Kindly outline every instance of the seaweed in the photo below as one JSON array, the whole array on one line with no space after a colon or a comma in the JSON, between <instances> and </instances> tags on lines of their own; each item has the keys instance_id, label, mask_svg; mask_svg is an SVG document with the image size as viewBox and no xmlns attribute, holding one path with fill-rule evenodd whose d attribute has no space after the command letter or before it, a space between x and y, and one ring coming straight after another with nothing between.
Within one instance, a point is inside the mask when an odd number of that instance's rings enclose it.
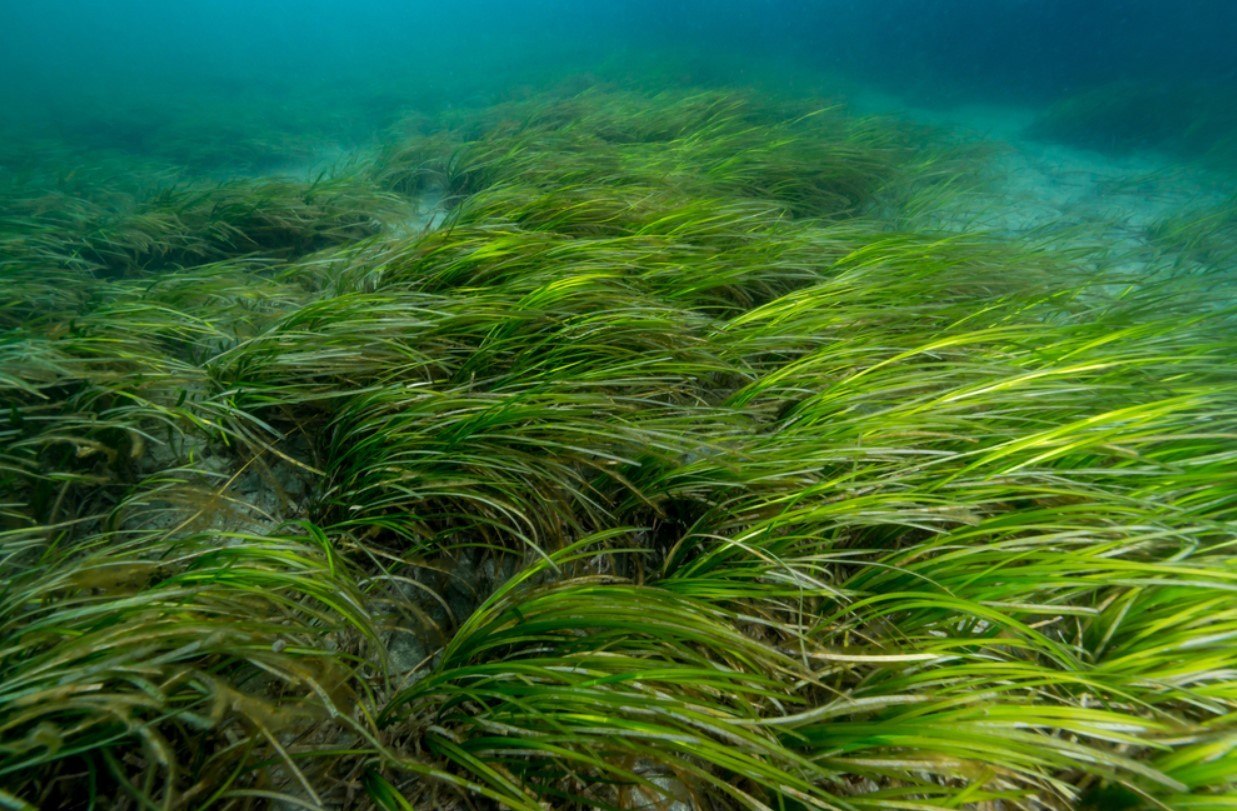
<instances>
[{"instance_id":1,"label":"seaweed","mask_svg":"<svg viewBox=\"0 0 1237 811\"><path fill-rule=\"evenodd\" d=\"M0 803L17 808L505 807L510 808L1071 808L1090 803L1220 809L1234 790L1232 529L1237 513L1234 313L1186 266L1133 286L1121 268L1091 267L1039 244L909 229L980 169L976 153L886 120L859 119L817 100L709 88L667 92L592 87L456 112L445 126L405 134L336 179L116 188L48 169L7 190L0 345ZM1166 223L1158 238L1202 262L1203 231ZM439 228L408 221L427 198L444 208Z\"/></svg>"}]
</instances>

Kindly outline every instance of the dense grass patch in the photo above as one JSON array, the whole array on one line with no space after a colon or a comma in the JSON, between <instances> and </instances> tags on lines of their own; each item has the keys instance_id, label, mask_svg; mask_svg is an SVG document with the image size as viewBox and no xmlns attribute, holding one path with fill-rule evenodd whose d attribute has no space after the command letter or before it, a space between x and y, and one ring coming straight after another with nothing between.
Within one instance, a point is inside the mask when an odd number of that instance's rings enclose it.
<instances>
[{"instance_id":1,"label":"dense grass patch","mask_svg":"<svg viewBox=\"0 0 1237 811\"><path fill-rule=\"evenodd\" d=\"M391 145L343 179L239 182L179 191L75 189L42 176L7 188L0 343L0 804L15 808L615 808L1228 808L1237 785L1233 526L1237 515L1237 337L1232 310L1209 299L1196 265L1214 263L1227 229L1164 223L1160 249L1176 258L1154 284L1137 285L1041 247L905 228L938 201L952 200L973 159L933 135L807 103L712 90L655 94L596 89L481 108ZM421 230L410 213L430 199L442 204L440 227Z\"/></svg>"}]
</instances>

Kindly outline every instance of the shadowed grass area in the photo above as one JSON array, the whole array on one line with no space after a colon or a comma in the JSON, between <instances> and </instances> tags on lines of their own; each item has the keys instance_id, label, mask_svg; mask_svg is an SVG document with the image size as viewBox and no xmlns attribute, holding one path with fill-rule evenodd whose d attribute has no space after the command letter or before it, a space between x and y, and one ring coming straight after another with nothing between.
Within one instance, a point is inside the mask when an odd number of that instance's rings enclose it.
<instances>
[{"instance_id":1,"label":"shadowed grass area","mask_svg":"<svg viewBox=\"0 0 1237 811\"><path fill-rule=\"evenodd\" d=\"M1086 89L1062 100L1048 110L1032 127L1032 134L1108 151L1159 150L1205 160L1231 170L1237 157L1233 142L1237 132L1237 118L1232 109L1233 88L1230 80L1220 79L1214 82L1179 83L1117 82Z\"/></svg>"},{"instance_id":2,"label":"shadowed grass area","mask_svg":"<svg viewBox=\"0 0 1237 811\"><path fill-rule=\"evenodd\" d=\"M910 809L1229 808L1234 790L1237 468L1237 314L1199 283L1229 220L1220 215L1162 227L1165 270L1144 285L1040 246L907 229L937 205L955 205L974 158L934 135L807 104L717 90L653 94L592 88L453 114L451 125L393 144L344 179L239 182L193 192L15 187L2 233L9 298L0 307L0 686L0 804L15 808L489 808ZM436 229L411 214L428 201L445 209Z\"/></svg>"},{"instance_id":3,"label":"shadowed grass area","mask_svg":"<svg viewBox=\"0 0 1237 811\"><path fill-rule=\"evenodd\" d=\"M378 232L382 217L392 217L399 209L398 200L344 179L305 183L289 181L241 181L200 189L167 188L141 200L91 201L41 197L15 203L31 212L27 217L8 221L14 233L5 241L24 264L41 263L49 267L74 267L97 276L112 277L194 266L250 254L272 259L296 258L333 245L355 241Z\"/></svg>"}]
</instances>

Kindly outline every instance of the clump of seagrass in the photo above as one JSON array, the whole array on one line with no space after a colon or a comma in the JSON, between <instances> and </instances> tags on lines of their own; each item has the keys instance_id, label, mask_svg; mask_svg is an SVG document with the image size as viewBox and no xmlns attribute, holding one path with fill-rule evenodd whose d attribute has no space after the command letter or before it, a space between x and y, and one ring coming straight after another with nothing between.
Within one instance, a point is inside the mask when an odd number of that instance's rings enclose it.
<instances>
[{"instance_id":1,"label":"clump of seagrass","mask_svg":"<svg viewBox=\"0 0 1237 811\"><path fill-rule=\"evenodd\" d=\"M15 203L28 211L7 241L14 252L12 261L58 269L67 268L108 278L182 268L248 256L284 261L376 234L385 219L397 218L402 207L396 198L344 177L308 183L284 180L240 181L205 187L165 188L147 196L96 200L60 195Z\"/></svg>"},{"instance_id":2,"label":"clump of seagrass","mask_svg":"<svg viewBox=\"0 0 1237 811\"><path fill-rule=\"evenodd\" d=\"M1232 551L1237 325L1187 274L1115 295L1052 252L975 236L900 232L961 167L944 146L923 152L903 129L805 105L718 91L659 94L596 90L461 113L456 126L394 146L365 172L364 195L443 194L451 211L442 229L412 236L397 228L368 239L348 213L373 207L288 205L278 217L305 221L242 246L263 262L184 253L167 262L116 237L117 274L97 260L65 264L65 285L45 286L33 261L19 277L24 304L5 308L0 380L9 416L0 426L0 556L12 572L0 603L0 773L4 803L91 807L406 807L814 809L1151 807L1221 809L1234 790ZM264 468L276 485L293 469L307 491L263 523L239 481ZM44 221L21 244L43 246L83 235ZM240 527L199 518L225 508L242 514ZM69 317L34 317L38 305Z\"/></svg>"}]
</instances>

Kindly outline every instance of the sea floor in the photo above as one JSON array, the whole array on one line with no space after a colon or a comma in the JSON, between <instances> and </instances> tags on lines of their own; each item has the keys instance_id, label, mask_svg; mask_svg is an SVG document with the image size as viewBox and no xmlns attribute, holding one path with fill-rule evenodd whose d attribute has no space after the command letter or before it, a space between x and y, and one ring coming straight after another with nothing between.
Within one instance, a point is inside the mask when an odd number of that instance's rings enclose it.
<instances>
[{"instance_id":1,"label":"sea floor","mask_svg":"<svg viewBox=\"0 0 1237 811\"><path fill-rule=\"evenodd\" d=\"M1109 265L1115 263L1131 270L1152 270L1160 264L1161 252L1151 235L1165 219L1224 204L1234 196L1233 178L1171 155L1151 150L1115 154L1058 143L1029 134L1039 113L1030 106L962 105L947 108L919 106L905 99L874 91L863 91L848 97L848 103L856 112L888 116L940 128L961 142L986 145L990 155L984 184L949 211L946 227L969 231L981 230L1005 237L1026 238L1063 248L1083 248L1099 254Z\"/></svg>"}]
</instances>

